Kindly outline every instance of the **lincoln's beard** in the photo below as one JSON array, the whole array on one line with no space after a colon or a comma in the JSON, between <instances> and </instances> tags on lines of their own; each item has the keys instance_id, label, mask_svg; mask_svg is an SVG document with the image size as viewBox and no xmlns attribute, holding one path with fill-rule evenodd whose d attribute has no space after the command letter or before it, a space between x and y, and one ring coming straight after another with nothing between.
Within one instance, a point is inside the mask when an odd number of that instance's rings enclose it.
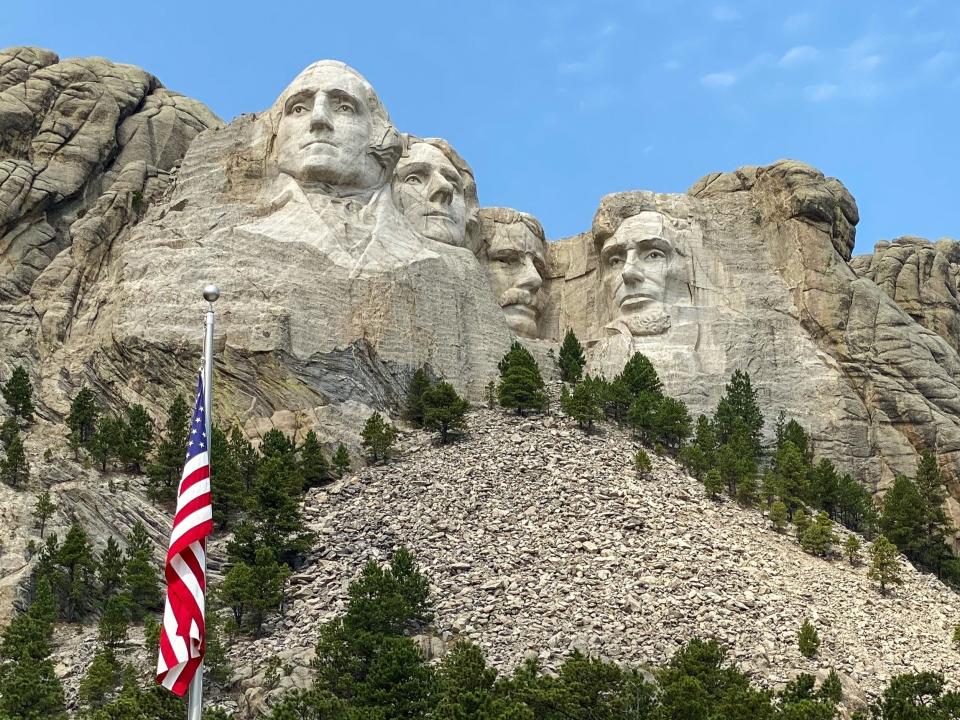
<instances>
[{"instance_id":1,"label":"lincoln's beard","mask_svg":"<svg viewBox=\"0 0 960 720\"><path fill-rule=\"evenodd\" d=\"M656 307L642 313L636 314L622 315L606 326L607 329L622 332L624 328L633 336L645 336L662 334L671 327L671 317L659 303Z\"/></svg>"}]
</instances>

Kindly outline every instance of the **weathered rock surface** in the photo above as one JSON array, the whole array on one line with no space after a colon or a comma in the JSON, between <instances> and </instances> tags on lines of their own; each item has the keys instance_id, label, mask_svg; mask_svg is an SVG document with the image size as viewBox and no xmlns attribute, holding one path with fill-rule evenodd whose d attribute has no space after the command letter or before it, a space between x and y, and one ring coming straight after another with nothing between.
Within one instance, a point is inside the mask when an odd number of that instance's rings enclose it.
<instances>
[{"instance_id":1,"label":"weathered rock surface","mask_svg":"<svg viewBox=\"0 0 960 720\"><path fill-rule=\"evenodd\" d=\"M894 674L922 670L943 671L951 682L960 681L960 657L950 640L960 598L930 575L920 574L903 562L904 585L887 598L880 595L861 565L854 567L840 559L822 560L803 553L794 538L774 532L761 512L707 499L701 485L667 459L655 457L652 475L638 478L628 465L635 443L624 433L605 426L602 435L587 437L565 419L554 417L516 418L498 411L478 410L469 415L469 438L455 445L438 448L424 432L405 433L403 457L387 466L370 468L311 493L305 506L310 528L320 536L307 568L291 577L291 605L266 638L238 642L232 649L238 686L251 706L262 707L265 692L259 682L266 659L277 653L296 667L309 663L319 623L344 610L347 586L370 557L383 561L400 545L411 547L430 580L436 601L436 637L423 643L467 638L480 644L495 667L508 671L531 652L552 668L575 648L633 664L661 663L692 636L714 637L730 647L733 658L763 684L778 685L800 672L823 673L834 667L859 693L876 694ZM806 617L814 623L824 644L814 660L800 656L795 634ZM300 673L283 678L282 687L305 686L308 676Z\"/></svg>"}]
</instances>

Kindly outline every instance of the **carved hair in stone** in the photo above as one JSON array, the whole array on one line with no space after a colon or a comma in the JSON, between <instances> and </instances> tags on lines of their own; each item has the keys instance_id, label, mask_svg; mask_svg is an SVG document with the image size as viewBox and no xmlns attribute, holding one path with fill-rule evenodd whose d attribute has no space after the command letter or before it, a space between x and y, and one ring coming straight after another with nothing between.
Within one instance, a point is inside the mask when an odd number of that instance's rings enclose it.
<instances>
[{"instance_id":1,"label":"carved hair in stone","mask_svg":"<svg viewBox=\"0 0 960 720\"><path fill-rule=\"evenodd\" d=\"M689 286L679 281L686 265L685 229L682 222L643 204L631 207L618 207L610 214L597 216L594 221L593 236L598 258L598 289L597 306L601 313L599 324L609 334L628 334L634 336L663 334L671 327L671 307L678 303L689 302Z\"/></svg>"},{"instance_id":2,"label":"carved hair in stone","mask_svg":"<svg viewBox=\"0 0 960 720\"><path fill-rule=\"evenodd\" d=\"M477 255L485 269L496 299L501 307L511 330L519 336L534 338L538 336L538 324L542 308L541 288L545 274L546 243L543 230L538 221L529 214L506 208L482 208L479 212L479 222Z\"/></svg>"},{"instance_id":3,"label":"carved hair in stone","mask_svg":"<svg viewBox=\"0 0 960 720\"><path fill-rule=\"evenodd\" d=\"M401 147L400 139L384 107L370 84L356 70L338 61L324 60L312 64L299 74L279 97L271 112L275 134L273 150L275 154L278 172L294 179L304 191L335 195L364 194L383 186L392 175Z\"/></svg>"},{"instance_id":4,"label":"carved hair in stone","mask_svg":"<svg viewBox=\"0 0 960 720\"><path fill-rule=\"evenodd\" d=\"M478 198L472 170L459 154L443 139L406 136L402 153L394 173L392 188L394 202L417 232L425 238L453 246L472 248L477 224Z\"/></svg>"}]
</instances>

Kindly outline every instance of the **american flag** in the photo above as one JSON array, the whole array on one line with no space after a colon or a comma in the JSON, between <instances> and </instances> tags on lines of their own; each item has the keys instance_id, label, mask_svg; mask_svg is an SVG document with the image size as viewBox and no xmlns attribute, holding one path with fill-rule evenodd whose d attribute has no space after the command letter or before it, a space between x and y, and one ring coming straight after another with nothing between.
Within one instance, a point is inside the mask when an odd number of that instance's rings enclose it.
<instances>
[{"instance_id":1,"label":"american flag","mask_svg":"<svg viewBox=\"0 0 960 720\"><path fill-rule=\"evenodd\" d=\"M167 595L160 636L157 681L178 696L183 696L202 661L205 649L204 599L205 589L205 540L212 530L212 510L210 490L210 457L206 432L204 379L201 372L198 382L197 397L191 421L186 459L179 486L176 512L165 565Z\"/></svg>"}]
</instances>

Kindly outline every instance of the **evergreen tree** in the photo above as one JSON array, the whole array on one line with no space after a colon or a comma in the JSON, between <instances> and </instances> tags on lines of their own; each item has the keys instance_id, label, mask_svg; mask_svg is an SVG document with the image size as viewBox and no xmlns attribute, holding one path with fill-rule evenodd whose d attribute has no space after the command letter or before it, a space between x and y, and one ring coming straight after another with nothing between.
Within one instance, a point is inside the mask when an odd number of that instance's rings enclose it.
<instances>
[{"instance_id":1,"label":"evergreen tree","mask_svg":"<svg viewBox=\"0 0 960 720\"><path fill-rule=\"evenodd\" d=\"M880 532L912 561L917 562L924 556L926 523L927 518L923 500L915 482L906 476L898 475L883 498L883 510L880 520Z\"/></svg>"},{"instance_id":2,"label":"evergreen tree","mask_svg":"<svg viewBox=\"0 0 960 720\"><path fill-rule=\"evenodd\" d=\"M243 489L245 493L251 492L256 478L260 459L256 450L249 441L239 427L235 425L231 428L230 439L230 452L237 464L243 483Z\"/></svg>"},{"instance_id":3,"label":"evergreen tree","mask_svg":"<svg viewBox=\"0 0 960 720\"><path fill-rule=\"evenodd\" d=\"M927 448L922 453L917 472L915 483L922 505L922 536L917 561L920 565L933 571L942 579L957 579L955 559L949 548L948 540L955 532L945 510L946 494L936 455Z\"/></svg>"},{"instance_id":4,"label":"evergreen tree","mask_svg":"<svg viewBox=\"0 0 960 720\"><path fill-rule=\"evenodd\" d=\"M250 565L243 561L235 561L226 574L219 590L219 599L225 606L229 607L233 615L234 621L237 627L242 627L244 618L252 597L256 591L252 584L253 573Z\"/></svg>"},{"instance_id":5,"label":"evergreen tree","mask_svg":"<svg viewBox=\"0 0 960 720\"><path fill-rule=\"evenodd\" d=\"M623 378L618 376L614 381L608 383L602 378L596 378L603 400L604 413L608 418L621 425L627 422L630 410L636 399L629 389Z\"/></svg>"},{"instance_id":6,"label":"evergreen tree","mask_svg":"<svg viewBox=\"0 0 960 720\"><path fill-rule=\"evenodd\" d=\"M820 639L814 627L809 619L805 619L797 635L798 648L803 656L809 659L815 656L820 646Z\"/></svg>"},{"instance_id":7,"label":"evergreen tree","mask_svg":"<svg viewBox=\"0 0 960 720\"><path fill-rule=\"evenodd\" d=\"M102 707L116 689L120 678L120 665L111 648L105 647L97 651L92 662L80 684L79 697L82 703L90 709L96 709Z\"/></svg>"},{"instance_id":8,"label":"evergreen tree","mask_svg":"<svg viewBox=\"0 0 960 720\"><path fill-rule=\"evenodd\" d=\"M761 436L764 421L757 399L757 392L752 386L749 374L736 370L725 388L725 394L720 400L713 420L717 435L718 443L723 444L730 440L734 434L741 431L746 433L746 437L749 442L754 460L759 459L762 453Z\"/></svg>"},{"instance_id":9,"label":"evergreen tree","mask_svg":"<svg viewBox=\"0 0 960 720\"><path fill-rule=\"evenodd\" d=\"M118 593L123 588L124 578L124 560L122 551L114 538L110 536L103 551L101 552L98 565L99 593L101 598L108 600Z\"/></svg>"},{"instance_id":10,"label":"evergreen tree","mask_svg":"<svg viewBox=\"0 0 960 720\"><path fill-rule=\"evenodd\" d=\"M879 535L870 548L871 565L868 571L868 577L879 583L881 594L885 594L889 586L903 583L900 575L899 554L895 545L888 540L884 535Z\"/></svg>"},{"instance_id":11,"label":"evergreen tree","mask_svg":"<svg viewBox=\"0 0 960 720\"><path fill-rule=\"evenodd\" d=\"M843 701L843 688L841 680L835 669L831 669L818 690L818 696L822 699L834 703L839 703Z\"/></svg>"},{"instance_id":12,"label":"evergreen tree","mask_svg":"<svg viewBox=\"0 0 960 720\"><path fill-rule=\"evenodd\" d=\"M37 497L37 501L33 512L33 516L35 520L35 527L39 529L41 538L43 538L45 529L46 522L52 517L56 510L56 505L51 501L49 490L43 490Z\"/></svg>"},{"instance_id":13,"label":"evergreen tree","mask_svg":"<svg viewBox=\"0 0 960 720\"><path fill-rule=\"evenodd\" d=\"M560 346L558 361L561 377L564 382L579 382L586 364L586 360L582 346L573 331L568 329Z\"/></svg>"},{"instance_id":14,"label":"evergreen tree","mask_svg":"<svg viewBox=\"0 0 960 720\"><path fill-rule=\"evenodd\" d=\"M304 488L318 487L331 479L332 471L330 464L325 455L321 444L315 432L311 429L305 437L299 450L301 471L304 479Z\"/></svg>"},{"instance_id":15,"label":"evergreen tree","mask_svg":"<svg viewBox=\"0 0 960 720\"><path fill-rule=\"evenodd\" d=\"M248 621L255 637L260 637L263 623L269 614L279 609L284 599L284 587L291 572L286 564L278 562L272 550L267 547L262 547L257 550L254 564L251 569L251 586L254 591L248 602Z\"/></svg>"},{"instance_id":16,"label":"evergreen tree","mask_svg":"<svg viewBox=\"0 0 960 720\"><path fill-rule=\"evenodd\" d=\"M105 601L98 627L98 638L108 649L112 650L122 643L126 641L129 623L128 614L129 601L126 595L120 594L114 594Z\"/></svg>"},{"instance_id":17,"label":"evergreen tree","mask_svg":"<svg viewBox=\"0 0 960 720\"><path fill-rule=\"evenodd\" d=\"M827 459L821 459L808 473L809 479L807 493L807 498L810 503L826 511L832 520L838 519L840 499L840 478L833 463Z\"/></svg>"},{"instance_id":18,"label":"evergreen tree","mask_svg":"<svg viewBox=\"0 0 960 720\"><path fill-rule=\"evenodd\" d=\"M774 461L774 473L776 494L787 506L791 514L803 505L803 499L807 494L807 465L801 452L790 440L785 440L777 451Z\"/></svg>"},{"instance_id":19,"label":"evergreen tree","mask_svg":"<svg viewBox=\"0 0 960 720\"><path fill-rule=\"evenodd\" d=\"M652 463L647 453L641 448L636 451L634 458L634 468L638 475L646 475L650 473L652 469Z\"/></svg>"},{"instance_id":20,"label":"evergreen tree","mask_svg":"<svg viewBox=\"0 0 960 720\"><path fill-rule=\"evenodd\" d=\"M845 474L839 478L837 509L838 519L846 528L860 532L869 538L875 530L879 521L870 491L854 479L849 474Z\"/></svg>"},{"instance_id":21,"label":"evergreen tree","mask_svg":"<svg viewBox=\"0 0 960 720\"><path fill-rule=\"evenodd\" d=\"M686 405L681 401L668 396L663 396L657 405L654 418L654 441L661 443L672 451L676 452L691 434L691 419Z\"/></svg>"},{"instance_id":22,"label":"evergreen tree","mask_svg":"<svg viewBox=\"0 0 960 720\"><path fill-rule=\"evenodd\" d=\"M153 558L153 547L145 528L141 522L137 520L127 538L127 546L124 567L124 580L129 601L129 613L134 620L140 620L149 611L159 608L162 600L156 563Z\"/></svg>"},{"instance_id":23,"label":"evergreen tree","mask_svg":"<svg viewBox=\"0 0 960 720\"><path fill-rule=\"evenodd\" d=\"M883 693L880 700L870 708L873 720L944 720L957 717L960 712L960 696L955 692L944 692L945 686L944 677L938 673L922 672L923 673L899 675L893 678Z\"/></svg>"},{"instance_id":24,"label":"evergreen tree","mask_svg":"<svg viewBox=\"0 0 960 720\"><path fill-rule=\"evenodd\" d=\"M692 442L681 449L680 456L681 461L691 474L698 479L702 479L707 471L715 465L715 454L717 449L716 436L711 422L704 414L698 416Z\"/></svg>"},{"instance_id":25,"label":"evergreen tree","mask_svg":"<svg viewBox=\"0 0 960 720\"><path fill-rule=\"evenodd\" d=\"M821 557L825 557L830 554L835 539L830 518L825 512L820 512L804 531L800 538L800 543L805 552Z\"/></svg>"},{"instance_id":26,"label":"evergreen tree","mask_svg":"<svg viewBox=\"0 0 960 720\"><path fill-rule=\"evenodd\" d=\"M860 559L860 553L862 545L856 535L850 534L847 537L844 543L844 553L851 565L856 565Z\"/></svg>"},{"instance_id":27,"label":"evergreen tree","mask_svg":"<svg viewBox=\"0 0 960 720\"><path fill-rule=\"evenodd\" d=\"M496 391L497 385L494 380L490 380L485 387L485 395L487 406L487 408L492 410L496 406L497 400L497 395Z\"/></svg>"},{"instance_id":28,"label":"evergreen tree","mask_svg":"<svg viewBox=\"0 0 960 720\"><path fill-rule=\"evenodd\" d=\"M351 463L349 454L345 446L341 442L338 446L332 459L332 463L337 472L338 477L342 477L350 468Z\"/></svg>"},{"instance_id":29,"label":"evergreen tree","mask_svg":"<svg viewBox=\"0 0 960 720\"><path fill-rule=\"evenodd\" d=\"M6 447L5 457L0 463L0 478L8 485L14 488L22 488L29 481L29 469L23 444L18 428L15 429Z\"/></svg>"},{"instance_id":30,"label":"evergreen tree","mask_svg":"<svg viewBox=\"0 0 960 720\"><path fill-rule=\"evenodd\" d=\"M602 397L597 383L588 376L576 385L571 394L564 385L561 392L561 407L566 414L577 422L578 427L582 430L591 431L596 423L603 419L602 406Z\"/></svg>"},{"instance_id":31,"label":"evergreen tree","mask_svg":"<svg viewBox=\"0 0 960 720\"><path fill-rule=\"evenodd\" d=\"M152 485L152 493L156 499L169 499L173 497L179 483L187 448L187 437L190 417L187 405L182 396L177 394L168 409L168 417L164 428L163 439L157 446L154 461L147 466L147 473Z\"/></svg>"},{"instance_id":32,"label":"evergreen tree","mask_svg":"<svg viewBox=\"0 0 960 720\"><path fill-rule=\"evenodd\" d=\"M627 391L635 399L642 393L649 393L655 396L659 396L663 394L662 384L655 369L649 359L641 353L637 351L627 362L623 370L614 381L619 380Z\"/></svg>"},{"instance_id":33,"label":"evergreen tree","mask_svg":"<svg viewBox=\"0 0 960 720\"><path fill-rule=\"evenodd\" d=\"M296 449L293 440L277 428L271 428L268 432L263 435L260 445L260 453L264 459L279 457L292 457Z\"/></svg>"},{"instance_id":34,"label":"evergreen tree","mask_svg":"<svg viewBox=\"0 0 960 720\"><path fill-rule=\"evenodd\" d=\"M89 388L84 385L78 392L72 402L66 422L69 429L69 441L72 448L76 450L81 447L86 447L93 437L96 430L96 423L100 413L100 408Z\"/></svg>"},{"instance_id":35,"label":"evergreen tree","mask_svg":"<svg viewBox=\"0 0 960 720\"><path fill-rule=\"evenodd\" d=\"M250 565L255 561L256 549L261 546L267 547L282 562L293 565L297 558L309 549L311 535L305 532L301 509L300 496L303 481L296 463L286 456L275 456L264 459L260 466L257 480L249 500L250 517L255 529L255 545L244 555ZM235 533L235 541L239 533L239 528Z\"/></svg>"},{"instance_id":36,"label":"evergreen tree","mask_svg":"<svg viewBox=\"0 0 960 720\"><path fill-rule=\"evenodd\" d=\"M662 396L647 390L643 390L636 394L628 412L628 421L636 436L644 443L650 445L656 443L656 428L655 424L657 408Z\"/></svg>"},{"instance_id":37,"label":"evergreen tree","mask_svg":"<svg viewBox=\"0 0 960 720\"><path fill-rule=\"evenodd\" d=\"M397 434L396 428L392 424L385 420L379 412L374 412L367 420L361 433L361 446L367 449L371 460L375 463L379 461L388 459L396 440Z\"/></svg>"},{"instance_id":38,"label":"evergreen tree","mask_svg":"<svg viewBox=\"0 0 960 720\"><path fill-rule=\"evenodd\" d=\"M412 424L417 427L423 427L424 421L424 412L423 395L430 388L432 383L430 375L426 367L419 367L411 377L408 387L404 417Z\"/></svg>"},{"instance_id":39,"label":"evergreen tree","mask_svg":"<svg viewBox=\"0 0 960 720\"><path fill-rule=\"evenodd\" d=\"M510 349L501 360L498 365L501 375L501 379L497 389L499 403L502 407L516 410L518 416L529 410L540 411L546 408L547 398L544 390L545 386L535 360L526 348L514 341Z\"/></svg>"},{"instance_id":40,"label":"evergreen tree","mask_svg":"<svg viewBox=\"0 0 960 720\"><path fill-rule=\"evenodd\" d=\"M452 385L446 382L439 382L423 392L421 400L423 411L423 425L429 429L439 431L441 444L446 444L452 433L461 433L465 427L465 415L469 407L469 403L458 395Z\"/></svg>"},{"instance_id":41,"label":"evergreen tree","mask_svg":"<svg viewBox=\"0 0 960 720\"><path fill-rule=\"evenodd\" d=\"M101 472L106 472L107 467L111 460L119 458L123 449L125 430L124 424L109 413L100 418L95 431L87 447L94 461L101 465Z\"/></svg>"},{"instance_id":42,"label":"evergreen tree","mask_svg":"<svg viewBox=\"0 0 960 720\"><path fill-rule=\"evenodd\" d=\"M794 523L798 541L801 539L811 524L811 520L804 509L800 508L795 512L792 519Z\"/></svg>"},{"instance_id":43,"label":"evergreen tree","mask_svg":"<svg viewBox=\"0 0 960 720\"><path fill-rule=\"evenodd\" d=\"M799 450L804 458L809 459L810 455L811 447L809 436L802 426L795 420L792 419L781 425L780 424L783 419L782 411L778 419L778 424L776 432L776 448L780 449L785 442L792 442L795 447Z\"/></svg>"},{"instance_id":44,"label":"evergreen tree","mask_svg":"<svg viewBox=\"0 0 960 720\"><path fill-rule=\"evenodd\" d=\"M54 562L56 569L50 579L52 589L59 600L62 616L69 622L75 621L89 613L94 607L96 596L96 577L97 569L96 560L88 536L81 526L75 522L71 526L63 543L58 549Z\"/></svg>"},{"instance_id":45,"label":"evergreen tree","mask_svg":"<svg viewBox=\"0 0 960 720\"><path fill-rule=\"evenodd\" d=\"M244 507L245 495L244 479L238 462L232 451L229 439L224 431L219 427L214 426L211 431L210 455L211 467L211 476L216 479L211 485L211 497L214 523L221 529L228 527Z\"/></svg>"},{"instance_id":46,"label":"evergreen tree","mask_svg":"<svg viewBox=\"0 0 960 720\"><path fill-rule=\"evenodd\" d=\"M739 430L718 446L715 456L715 466L719 471L730 495L736 497L740 483L748 479L754 480L757 472L757 464L750 440L745 431ZM739 424L738 420L735 424Z\"/></svg>"},{"instance_id":47,"label":"evergreen tree","mask_svg":"<svg viewBox=\"0 0 960 720\"><path fill-rule=\"evenodd\" d=\"M20 433L20 425L15 417L8 417L0 426L0 446L7 448L15 435Z\"/></svg>"},{"instance_id":48,"label":"evergreen tree","mask_svg":"<svg viewBox=\"0 0 960 720\"><path fill-rule=\"evenodd\" d=\"M146 463L153 444L153 427L151 419L141 404L134 404L126 408L125 415L125 420L122 425L123 429L123 437L119 454L119 458L129 471L139 474Z\"/></svg>"},{"instance_id":49,"label":"evergreen tree","mask_svg":"<svg viewBox=\"0 0 960 720\"><path fill-rule=\"evenodd\" d=\"M778 500L771 505L768 517L772 525L777 532L783 532L786 527L788 519L787 507L783 502Z\"/></svg>"},{"instance_id":50,"label":"evergreen tree","mask_svg":"<svg viewBox=\"0 0 960 720\"><path fill-rule=\"evenodd\" d=\"M724 482L719 470L714 468L706 473L704 480L704 485L709 497L714 500L718 499L724 488Z\"/></svg>"},{"instance_id":51,"label":"evergreen tree","mask_svg":"<svg viewBox=\"0 0 960 720\"><path fill-rule=\"evenodd\" d=\"M23 367L18 365L7 382L2 386L2 394L5 401L10 408L14 416L27 421L31 419L34 409L32 401L32 387L28 376Z\"/></svg>"},{"instance_id":52,"label":"evergreen tree","mask_svg":"<svg viewBox=\"0 0 960 720\"><path fill-rule=\"evenodd\" d=\"M512 366L519 366L526 367L532 370L536 370L539 376L539 368L532 354L518 341L514 340L511 344L511 347L498 363L498 368L501 378L505 376L508 369Z\"/></svg>"}]
</instances>

